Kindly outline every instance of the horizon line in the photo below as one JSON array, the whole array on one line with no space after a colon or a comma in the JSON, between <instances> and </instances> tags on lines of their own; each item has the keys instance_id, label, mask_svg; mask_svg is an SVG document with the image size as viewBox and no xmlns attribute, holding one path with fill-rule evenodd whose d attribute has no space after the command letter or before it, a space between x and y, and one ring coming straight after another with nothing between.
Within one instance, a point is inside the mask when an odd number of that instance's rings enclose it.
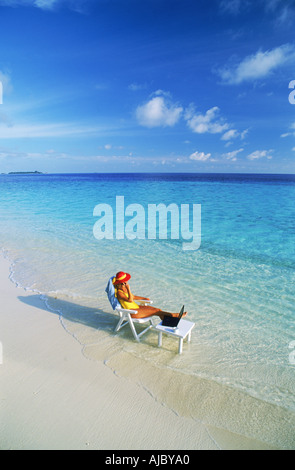
<instances>
[{"instance_id":1,"label":"horizon line","mask_svg":"<svg viewBox=\"0 0 295 470\"><path fill-rule=\"evenodd\" d=\"M250 172L150 172L146 171L132 172L108 172L104 171L82 172L70 172L66 171L62 172L44 172L37 170L32 171L16 171L4 172L0 173L0 176L11 175L9 176L18 175L36 175L34 176L43 175L93 175L97 174L104 175L126 175L130 174L155 175L215 175L237 175L270 176L295 176L295 173L266 173L262 172L258 173Z\"/></svg>"}]
</instances>

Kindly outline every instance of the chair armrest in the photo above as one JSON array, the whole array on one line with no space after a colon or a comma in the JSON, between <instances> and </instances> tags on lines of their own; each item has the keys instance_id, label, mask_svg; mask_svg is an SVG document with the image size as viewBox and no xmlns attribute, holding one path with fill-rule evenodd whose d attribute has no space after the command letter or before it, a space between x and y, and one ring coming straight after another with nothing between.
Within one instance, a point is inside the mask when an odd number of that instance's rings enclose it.
<instances>
[{"instance_id":1,"label":"chair armrest","mask_svg":"<svg viewBox=\"0 0 295 470\"><path fill-rule=\"evenodd\" d=\"M143 305L149 305L153 304L153 301L151 300L140 299L136 299L135 302L140 304Z\"/></svg>"},{"instance_id":2,"label":"chair armrest","mask_svg":"<svg viewBox=\"0 0 295 470\"><path fill-rule=\"evenodd\" d=\"M121 312L123 313L136 315L139 312L136 310L123 309L122 307L116 307L115 311ZM135 302L136 302L142 306L154 304L152 300L143 300L145 299L140 300L136 299Z\"/></svg>"},{"instance_id":3,"label":"chair armrest","mask_svg":"<svg viewBox=\"0 0 295 470\"><path fill-rule=\"evenodd\" d=\"M125 309L117 307L115 310L119 312L125 313L128 314L137 314L138 312L137 310Z\"/></svg>"}]
</instances>

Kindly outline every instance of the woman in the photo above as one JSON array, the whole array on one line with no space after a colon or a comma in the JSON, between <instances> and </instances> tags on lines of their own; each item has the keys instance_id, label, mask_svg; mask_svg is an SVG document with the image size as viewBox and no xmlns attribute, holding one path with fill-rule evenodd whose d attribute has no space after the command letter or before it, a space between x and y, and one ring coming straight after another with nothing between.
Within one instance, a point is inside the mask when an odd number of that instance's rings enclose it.
<instances>
[{"instance_id":1,"label":"woman","mask_svg":"<svg viewBox=\"0 0 295 470\"><path fill-rule=\"evenodd\" d=\"M115 288L115 294L121 305L123 309L131 310L135 310L139 313L130 315L133 318L145 318L151 316L159 316L163 320L164 316L170 316L177 317L180 315L177 313L165 312L158 308L150 306L140 306L134 301L139 300L151 300L144 297L140 297L133 295L130 289L128 282L131 277L129 273L119 272L113 281ZM187 313L185 311L184 317Z\"/></svg>"}]
</instances>

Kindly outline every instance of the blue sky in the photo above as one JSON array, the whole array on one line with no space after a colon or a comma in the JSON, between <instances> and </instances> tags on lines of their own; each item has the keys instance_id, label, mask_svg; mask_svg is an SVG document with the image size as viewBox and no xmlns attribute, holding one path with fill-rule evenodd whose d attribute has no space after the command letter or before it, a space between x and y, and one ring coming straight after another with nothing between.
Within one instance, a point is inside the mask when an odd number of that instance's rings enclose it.
<instances>
[{"instance_id":1,"label":"blue sky","mask_svg":"<svg viewBox=\"0 0 295 470\"><path fill-rule=\"evenodd\" d=\"M35 170L49 172L185 172L295 173L295 106L289 103L289 83L295 79L295 0L0 0L0 80L3 86L3 102L0 106L0 172Z\"/></svg>"}]
</instances>

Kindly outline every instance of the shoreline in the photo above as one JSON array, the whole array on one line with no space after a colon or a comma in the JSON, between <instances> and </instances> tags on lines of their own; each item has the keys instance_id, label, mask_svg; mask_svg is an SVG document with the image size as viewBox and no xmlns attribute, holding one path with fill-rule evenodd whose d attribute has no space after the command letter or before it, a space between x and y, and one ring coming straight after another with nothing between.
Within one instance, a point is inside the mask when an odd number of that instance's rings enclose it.
<instances>
[{"instance_id":1,"label":"shoreline","mask_svg":"<svg viewBox=\"0 0 295 470\"><path fill-rule=\"evenodd\" d=\"M91 361L82 356L80 344L63 329L57 316L44 310L44 304L41 297L34 307L19 302L18 295L26 296L30 294L23 289L15 286L9 279L9 261L0 256L0 288L2 303L0 319L1 342L3 346L3 363L0 367L0 392L1 410L0 449L31 450L81 450L85 449L116 450L154 450L163 448L183 450L204 449L219 449L208 434L206 428L193 420L176 416L174 412L156 401L147 392L128 380L118 376L109 368L102 363Z\"/></svg>"},{"instance_id":2,"label":"shoreline","mask_svg":"<svg viewBox=\"0 0 295 470\"><path fill-rule=\"evenodd\" d=\"M1 410L0 449L68 450L75 449L126 450L221 450L229 449L268 450L278 448L274 443L266 443L256 437L247 435L248 429L246 425L245 435L223 428L222 420L216 419L218 409L211 409L213 416L208 415L204 393L207 386L206 381L181 382L184 375L152 368L150 364L143 368L143 361L125 354L111 358L104 363L103 354L96 344L96 351L81 350L81 344L63 328L58 316L47 309L41 296L36 296L34 305L21 302L19 297L29 297L31 292L15 285L9 277L10 262L1 255L0 260L0 289L2 304L0 319L1 342L3 346L3 363L0 367L0 392ZM195 399L191 410L192 401L184 399L198 384L196 394L200 400L198 407ZM257 400L252 399L253 415L257 414L262 404ZM167 384L174 382L172 392L167 394ZM286 422L283 408L277 417ZM220 413L227 419L225 409L221 408ZM240 394L235 394L238 406ZM228 414L230 403L225 406Z\"/></svg>"}]
</instances>

